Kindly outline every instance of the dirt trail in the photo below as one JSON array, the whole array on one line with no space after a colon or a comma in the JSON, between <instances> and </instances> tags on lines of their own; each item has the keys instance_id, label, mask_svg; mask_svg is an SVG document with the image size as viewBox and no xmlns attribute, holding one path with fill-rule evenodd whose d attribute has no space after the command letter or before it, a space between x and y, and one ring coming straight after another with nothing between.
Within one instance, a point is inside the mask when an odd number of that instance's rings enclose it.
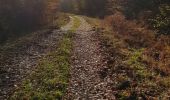
<instances>
[{"instance_id":1,"label":"dirt trail","mask_svg":"<svg viewBox=\"0 0 170 100\"><path fill-rule=\"evenodd\" d=\"M100 50L100 47L99 42L95 37L95 31L92 31L92 27L81 17L78 17L81 22L81 24L79 28L77 29L75 38L74 43L74 47L72 58L71 74L70 83L68 89L68 90L64 99L69 100L95 100L99 99L102 100L104 99L109 100L113 100L114 98L114 96L112 94L111 88L109 87L108 86L105 80L101 77L101 72L100 74L101 69L105 68L105 63L103 62L103 58L104 59Z\"/></svg>"},{"instance_id":2,"label":"dirt trail","mask_svg":"<svg viewBox=\"0 0 170 100\"><path fill-rule=\"evenodd\" d=\"M76 16L74 17L70 17L70 22L69 24L61 28L61 30L52 30L45 32L41 32L36 35L35 35L28 41L26 41L19 46L15 48L11 48L15 50L9 50L8 55L8 57L5 53L5 56L1 55L0 56L0 100L6 100L11 93L12 93L16 86L17 88L17 83L19 82L30 73L34 69L36 65L38 60L40 59L49 52L53 50L57 47L58 42L62 37L63 33L65 33L65 31L71 30L71 29L74 25L74 18L77 17L80 21L81 22L80 27L75 31L76 35L74 39L74 44L72 58L72 63L70 71L70 81L69 86L67 90L67 92L64 98L66 100L94 100L101 99L112 100L115 98L112 94L111 88L109 86L107 80L106 80L102 77L101 70L105 68L106 67L103 58L104 60L100 47L99 42L95 35L95 31L92 31L92 27L81 17ZM5 48L4 51L0 51L0 54L4 54L2 53L5 52Z\"/></svg>"}]
</instances>

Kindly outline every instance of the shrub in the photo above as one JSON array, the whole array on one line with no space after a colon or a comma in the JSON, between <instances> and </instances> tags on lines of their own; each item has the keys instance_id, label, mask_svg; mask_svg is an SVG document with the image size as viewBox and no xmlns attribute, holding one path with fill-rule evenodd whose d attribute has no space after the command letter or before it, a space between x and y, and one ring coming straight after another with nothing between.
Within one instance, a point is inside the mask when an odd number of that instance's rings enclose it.
<instances>
[{"instance_id":1,"label":"shrub","mask_svg":"<svg viewBox=\"0 0 170 100\"><path fill-rule=\"evenodd\" d=\"M145 29L145 27L143 27L135 21L131 21L127 20L126 19L122 13L118 12L113 15L106 18L105 19L106 23L109 23L112 27L113 31L116 31L121 38L127 43L128 43L130 47L134 47L136 48L143 47L147 47L151 45L151 43L152 45L155 39L155 34L154 36L153 31Z\"/></svg>"},{"instance_id":2,"label":"shrub","mask_svg":"<svg viewBox=\"0 0 170 100\"><path fill-rule=\"evenodd\" d=\"M150 30L145 27L144 27L135 21L129 20L126 19L122 13L118 12L113 15L106 17L104 21L105 21L106 24L109 24L114 32L114 34L113 32L114 37L119 37L119 39L123 40L126 45L126 48L130 48L139 49L145 48L145 49L142 55L143 63L147 64L150 68L152 68L162 75L168 75L170 74L170 70L168 66L170 66L169 60L168 59L170 55L170 36L162 35L156 35L154 31Z\"/></svg>"},{"instance_id":3,"label":"shrub","mask_svg":"<svg viewBox=\"0 0 170 100\"><path fill-rule=\"evenodd\" d=\"M160 6L159 9L159 14L157 14L157 16L153 19L151 20L152 22L153 27L160 33L163 34L170 34L170 27L169 29L170 25L170 6L168 4L164 4Z\"/></svg>"}]
</instances>

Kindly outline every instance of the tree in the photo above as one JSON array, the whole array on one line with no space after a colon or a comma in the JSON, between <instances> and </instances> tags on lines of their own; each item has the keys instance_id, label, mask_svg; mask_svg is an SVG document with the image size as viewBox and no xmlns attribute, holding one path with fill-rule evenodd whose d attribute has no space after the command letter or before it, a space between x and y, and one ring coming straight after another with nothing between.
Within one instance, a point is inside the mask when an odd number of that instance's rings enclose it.
<instances>
[{"instance_id":1,"label":"tree","mask_svg":"<svg viewBox=\"0 0 170 100\"><path fill-rule=\"evenodd\" d=\"M61 10L66 12L70 12L78 14L84 14L90 16L97 16L101 17L104 16L105 12L105 10L106 0L61 0L60 4L61 6Z\"/></svg>"},{"instance_id":2,"label":"tree","mask_svg":"<svg viewBox=\"0 0 170 100\"><path fill-rule=\"evenodd\" d=\"M166 4L164 4L159 7L159 12L154 19L151 20L152 22L153 27L158 30L159 33L164 34L170 34L170 5Z\"/></svg>"},{"instance_id":3,"label":"tree","mask_svg":"<svg viewBox=\"0 0 170 100\"><path fill-rule=\"evenodd\" d=\"M21 33L25 33L43 25L50 21L54 15L55 13L56 15L58 4L58 0L0 0L0 42L5 40L9 37L17 36L21 34Z\"/></svg>"}]
</instances>

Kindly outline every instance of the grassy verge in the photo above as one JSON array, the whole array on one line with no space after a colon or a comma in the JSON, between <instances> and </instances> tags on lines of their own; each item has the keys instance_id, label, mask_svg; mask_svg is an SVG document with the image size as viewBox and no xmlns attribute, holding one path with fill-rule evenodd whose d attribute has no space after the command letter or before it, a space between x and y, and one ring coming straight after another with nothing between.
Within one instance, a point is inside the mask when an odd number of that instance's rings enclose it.
<instances>
[{"instance_id":1,"label":"grassy verge","mask_svg":"<svg viewBox=\"0 0 170 100\"><path fill-rule=\"evenodd\" d=\"M72 48L72 39L73 35L72 33L68 33L64 35L64 37L60 42L60 44L56 51L50 53L41 60L38 65L36 70L32 72L28 78L23 81L21 85L12 96L10 99L13 100L55 100L61 99L66 90L66 88L68 84L69 71L70 61L70 56Z\"/></svg>"}]
</instances>

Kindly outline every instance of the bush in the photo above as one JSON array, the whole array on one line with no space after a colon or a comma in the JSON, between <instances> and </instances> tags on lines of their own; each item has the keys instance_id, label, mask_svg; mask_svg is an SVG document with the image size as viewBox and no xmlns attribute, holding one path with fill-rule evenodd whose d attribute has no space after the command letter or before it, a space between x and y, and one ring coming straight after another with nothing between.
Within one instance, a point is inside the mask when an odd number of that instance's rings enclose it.
<instances>
[{"instance_id":1,"label":"bush","mask_svg":"<svg viewBox=\"0 0 170 100\"><path fill-rule=\"evenodd\" d=\"M145 29L145 27L143 27L139 24L137 22L133 21L126 20L125 16L122 13L118 12L113 15L106 18L105 19L106 23L110 24L111 28L112 26L113 31L116 31L118 34L117 35L122 38L125 42L129 44L130 47L138 48L139 47L147 47L151 45L152 44L153 44L155 37L154 32L153 32L150 30Z\"/></svg>"},{"instance_id":2,"label":"bush","mask_svg":"<svg viewBox=\"0 0 170 100\"><path fill-rule=\"evenodd\" d=\"M134 21L130 20L126 20L124 16L119 12L118 12L113 15L109 16L105 18L105 23L109 24L114 32L114 34L112 34L116 37L120 37L118 38L122 40L120 41L124 41L124 46L125 44L126 48L131 48L138 49L145 48L143 55L143 62L155 70L162 75L168 75L170 74L170 70L168 66L170 66L170 64L168 60L168 58L170 55L170 36L162 35L157 36L154 31L152 31L141 25Z\"/></svg>"},{"instance_id":3,"label":"bush","mask_svg":"<svg viewBox=\"0 0 170 100\"><path fill-rule=\"evenodd\" d=\"M159 9L159 14L157 14L157 16L155 18L151 20L152 22L153 27L159 32L157 33L166 34L170 34L170 27L169 29L170 25L170 6L167 4L163 4L165 5L161 5Z\"/></svg>"}]
</instances>

